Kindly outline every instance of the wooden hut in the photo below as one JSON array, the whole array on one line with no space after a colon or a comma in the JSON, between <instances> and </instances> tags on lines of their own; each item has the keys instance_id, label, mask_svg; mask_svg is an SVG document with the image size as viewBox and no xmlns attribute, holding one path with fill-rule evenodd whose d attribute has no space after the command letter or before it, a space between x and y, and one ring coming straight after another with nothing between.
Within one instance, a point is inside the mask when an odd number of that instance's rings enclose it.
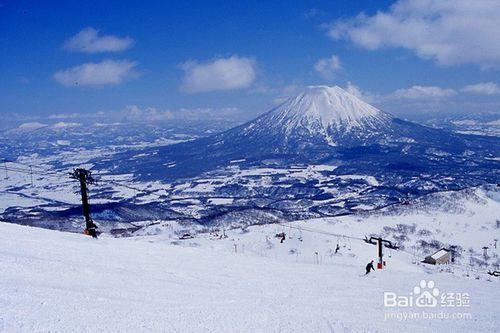
<instances>
[{"instance_id":1,"label":"wooden hut","mask_svg":"<svg viewBox=\"0 0 500 333\"><path fill-rule=\"evenodd\" d=\"M431 255L426 257L423 261L423 263L425 263L435 265L442 264L446 264L451 262L451 255L450 251L444 248L442 248L436 252Z\"/></svg>"}]
</instances>

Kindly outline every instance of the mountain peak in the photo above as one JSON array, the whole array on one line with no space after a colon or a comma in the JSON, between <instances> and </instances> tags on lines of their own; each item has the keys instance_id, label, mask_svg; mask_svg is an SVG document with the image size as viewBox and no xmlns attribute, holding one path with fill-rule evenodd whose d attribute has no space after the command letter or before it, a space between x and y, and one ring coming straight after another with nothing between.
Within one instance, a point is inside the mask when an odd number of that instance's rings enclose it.
<instances>
[{"instance_id":1,"label":"mountain peak","mask_svg":"<svg viewBox=\"0 0 500 333\"><path fill-rule=\"evenodd\" d=\"M296 96L291 98L274 110L275 116L281 123L285 122L288 127L295 127L299 126L314 130L342 129L347 130L358 127L363 127L368 124L374 124L387 121L391 117L374 107L361 100L338 86L329 87L324 85L318 86L309 86Z\"/></svg>"},{"instance_id":2,"label":"mountain peak","mask_svg":"<svg viewBox=\"0 0 500 333\"><path fill-rule=\"evenodd\" d=\"M295 141L298 145L316 145L324 143L330 146L337 146L343 144L351 145L372 142L383 133L387 133L391 131L393 117L362 101L358 98L338 86L321 86L309 86L296 96L289 99L279 106L256 119L229 132L246 137L268 137L275 142L281 142L281 146L285 146Z\"/></svg>"}]
</instances>

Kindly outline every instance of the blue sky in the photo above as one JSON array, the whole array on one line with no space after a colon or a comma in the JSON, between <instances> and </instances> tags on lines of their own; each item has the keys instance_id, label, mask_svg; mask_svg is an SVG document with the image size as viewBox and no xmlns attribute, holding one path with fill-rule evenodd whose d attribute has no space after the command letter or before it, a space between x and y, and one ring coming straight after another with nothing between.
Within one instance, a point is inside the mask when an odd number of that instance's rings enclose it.
<instances>
[{"instance_id":1,"label":"blue sky","mask_svg":"<svg viewBox=\"0 0 500 333\"><path fill-rule=\"evenodd\" d=\"M496 31L500 17L500 3L496 1L440 1L418 0L384 1L57 1L3 1L0 6L0 114L25 118L42 118L54 115L90 116L100 112L106 114L129 114L137 119L170 120L185 114L213 117L235 116L247 119L266 110L306 85L323 84L342 86L380 108L400 115L443 114L482 112L498 112L500 105L500 38Z\"/></svg>"}]
</instances>

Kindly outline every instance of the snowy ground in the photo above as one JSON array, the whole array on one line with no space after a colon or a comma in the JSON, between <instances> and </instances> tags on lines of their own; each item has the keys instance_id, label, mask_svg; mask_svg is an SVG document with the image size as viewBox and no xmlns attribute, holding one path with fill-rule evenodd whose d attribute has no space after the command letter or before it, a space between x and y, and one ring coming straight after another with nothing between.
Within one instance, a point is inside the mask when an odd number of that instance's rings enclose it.
<instances>
[{"instance_id":1,"label":"snowy ground","mask_svg":"<svg viewBox=\"0 0 500 333\"><path fill-rule=\"evenodd\" d=\"M104 236L97 240L81 235L0 223L0 262L3 270L0 276L0 331L11 332L141 332L145 331L168 332L479 332L494 331L499 325L498 309L500 304L499 279L482 275L478 280L412 264L410 254L403 252L391 252L387 268L362 277L364 266L375 254L375 246L354 240L350 243L328 235L309 232L304 228L327 231L333 224L313 220L295 229L273 225L251 227L245 230L227 231L224 239L208 234L198 234L195 238L181 241L174 236L174 226L162 225L164 232L159 235L117 239ZM387 313L421 313L421 308L385 308L383 302L384 291L407 296L421 280L433 280L441 292L469 293L470 307L442 307L423 309L429 313L451 316L446 319L410 319L386 318ZM289 238L283 244L273 235L284 228ZM341 248L337 255L327 253L327 248L334 248L338 241ZM299 254L289 252L295 247Z\"/></svg>"},{"instance_id":2,"label":"snowy ground","mask_svg":"<svg viewBox=\"0 0 500 333\"><path fill-rule=\"evenodd\" d=\"M133 181L133 174L110 174L107 170L100 173L94 173L99 185L93 187L90 194L92 203L117 202L126 199L134 199L138 203L148 203L157 200L159 196L170 196L172 203L192 201L185 209L195 217L199 217L198 212L204 210L209 206L230 205L235 201L217 197L223 188L239 185L242 190L256 196L258 187L269 188L288 188L296 184L302 184L313 181L317 183L318 188L341 199L346 199L359 196L358 192L380 185L376 178L372 176L356 175L332 175L327 173L335 170L337 166L325 165L295 165L290 168L258 168L240 169L237 161L219 175L202 177L191 180L168 183L164 183L157 181ZM33 164L34 159L21 158L19 163L11 162L4 164L10 168L17 168L28 171L25 173L7 172L0 183L0 214L10 207L37 207L57 203L60 210L62 205L79 204L80 197L71 193L78 193L78 183L69 178L71 167L54 169L48 164L54 162L50 158L36 159L33 178L29 173L29 165ZM96 150L78 157L79 167L85 167L91 169L93 165L88 161L99 156L100 151ZM359 181L359 189L339 190L339 182L346 183L350 181ZM205 204L200 204L199 198L209 198ZM132 186L142 192L137 192L128 187L119 185ZM46 171L58 174L54 175L42 175ZM63 154L57 158L71 159ZM103 198L100 193L111 193Z\"/></svg>"}]
</instances>

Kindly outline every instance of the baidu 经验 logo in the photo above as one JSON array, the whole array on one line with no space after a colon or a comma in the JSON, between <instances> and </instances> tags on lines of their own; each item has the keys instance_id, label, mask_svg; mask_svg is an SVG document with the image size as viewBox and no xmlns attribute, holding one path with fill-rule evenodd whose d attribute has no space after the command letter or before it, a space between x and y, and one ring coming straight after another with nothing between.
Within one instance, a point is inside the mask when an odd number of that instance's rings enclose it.
<instances>
[{"instance_id":1,"label":"baidu \u7ecf\u9a8c logo","mask_svg":"<svg viewBox=\"0 0 500 333\"><path fill-rule=\"evenodd\" d=\"M403 295L392 292L384 292L384 307L407 307L430 308L434 308L439 306L444 307L464 307L469 306L470 297L468 293L442 292L437 288L435 282L431 280L421 280L419 284L413 288L413 291L408 294Z\"/></svg>"},{"instance_id":2,"label":"baidu \u7ecf\u9a8c logo","mask_svg":"<svg viewBox=\"0 0 500 333\"><path fill-rule=\"evenodd\" d=\"M463 319L472 319L472 314L469 312L456 311L470 306L470 297L468 293L464 292L444 292L436 287L435 281L429 280L421 280L419 284L414 287L410 293L406 294L400 294L393 292L384 292L384 305L388 311L384 312L385 320L427 320L432 319L441 320L448 319L452 320Z\"/></svg>"}]
</instances>

